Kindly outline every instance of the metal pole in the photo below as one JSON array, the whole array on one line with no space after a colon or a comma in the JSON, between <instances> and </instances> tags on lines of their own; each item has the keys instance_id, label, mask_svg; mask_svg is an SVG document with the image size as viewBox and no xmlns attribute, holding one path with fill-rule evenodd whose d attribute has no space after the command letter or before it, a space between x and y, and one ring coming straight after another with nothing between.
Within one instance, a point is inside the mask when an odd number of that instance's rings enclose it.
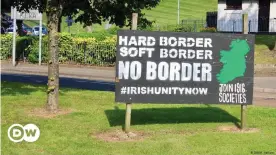
<instances>
[{"instance_id":1,"label":"metal pole","mask_svg":"<svg viewBox=\"0 0 276 155\"><path fill-rule=\"evenodd\" d=\"M41 15L40 22L39 26L40 24L39 29L39 65L41 65L41 55L42 41L42 13Z\"/></svg>"},{"instance_id":2,"label":"metal pole","mask_svg":"<svg viewBox=\"0 0 276 155\"><path fill-rule=\"evenodd\" d=\"M179 24L180 12L179 13L180 9L180 0L178 0L178 26Z\"/></svg>"},{"instance_id":3,"label":"metal pole","mask_svg":"<svg viewBox=\"0 0 276 155\"><path fill-rule=\"evenodd\" d=\"M16 7L14 7L13 12L13 43L12 58L12 63L14 67L16 65L15 61L16 53L16 14L17 12Z\"/></svg>"},{"instance_id":4,"label":"metal pole","mask_svg":"<svg viewBox=\"0 0 276 155\"><path fill-rule=\"evenodd\" d=\"M83 44L84 52L84 59L86 65L86 43Z\"/></svg>"},{"instance_id":5,"label":"metal pole","mask_svg":"<svg viewBox=\"0 0 276 155\"><path fill-rule=\"evenodd\" d=\"M233 32L234 34L235 26L235 21L233 19Z\"/></svg>"}]
</instances>

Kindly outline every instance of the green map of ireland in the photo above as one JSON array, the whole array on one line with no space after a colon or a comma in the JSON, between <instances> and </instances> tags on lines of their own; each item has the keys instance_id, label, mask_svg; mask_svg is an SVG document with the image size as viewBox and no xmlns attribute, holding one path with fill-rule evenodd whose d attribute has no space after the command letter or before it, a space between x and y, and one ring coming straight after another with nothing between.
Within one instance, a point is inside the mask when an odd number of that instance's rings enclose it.
<instances>
[{"instance_id":1,"label":"green map of ireland","mask_svg":"<svg viewBox=\"0 0 276 155\"><path fill-rule=\"evenodd\" d=\"M216 76L218 81L223 84L227 83L235 79L235 78L244 76L244 74L246 70L246 55L249 53L250 49L250 48L246 40L236 39L231 42L229 51L223 50L220 51L220 62L223 63L223 67L220 71Z\"/></svg>"}]
</instances>

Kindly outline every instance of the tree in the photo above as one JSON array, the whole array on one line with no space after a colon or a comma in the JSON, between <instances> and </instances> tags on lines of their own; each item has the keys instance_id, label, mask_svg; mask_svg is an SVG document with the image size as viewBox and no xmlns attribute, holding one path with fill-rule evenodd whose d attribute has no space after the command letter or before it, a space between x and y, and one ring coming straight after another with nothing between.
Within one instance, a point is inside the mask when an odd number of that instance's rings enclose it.
<instances>
[{"instance_id":1,"label":"tree","mask_svg":"<svg viewBox=\"0 0 276 155\"><path fill-rule=\"evenodd\" d=\"M275 40L274 51L276 51L276 42Z\"/></svg>"},{"instance_id":2,"label":"tree","mask_svg":"<svg viewBox=\"0 0 276 155\"><path fill-rule=\"evenodd\" d=\"M59 20L61 16L63 5L61 1L57 0L47 0L46 10L47 20L47 27L49 32L48 41L49 58L48 67L48 87L47 94L48 92L47 103L47 110L50 112L57 112L58 108L59 85L59 61L58 56L59 58L58 37L58 32Z\"/></svg>"},{"instance_id":3,"label":"tree","mask_svg":"<svg viewBox=\"0 0 276 155\"><path fill-rule=\"evenodd\" d=\"M48 93L46 108L49 112L53 113L57 112L58 108L59 84L59 61L58 57L59 53L58 44L58 32L59 22L62 16L66 16L70 15L75 17L75 22L79 22L83 24L84 27L89 26L93 24L101 24L102 21L107 20L112 24L115 24L120 27L125 26L131 26L131 15L134 11L139 14L139 19L140 27L144 27L153 23L145 18L142 12L143 9L149 9L156 6L160 0L150 0L152 1L144 0L101 0L35 0L14 0L11 6L16 6L19 11L27 11L27 13L29 9L37 9L41 12L46 12L47 18L47 25L49 33L48 40L49 61L48 64L48 84L47 95Z\"/></svg>"}]
</instances>

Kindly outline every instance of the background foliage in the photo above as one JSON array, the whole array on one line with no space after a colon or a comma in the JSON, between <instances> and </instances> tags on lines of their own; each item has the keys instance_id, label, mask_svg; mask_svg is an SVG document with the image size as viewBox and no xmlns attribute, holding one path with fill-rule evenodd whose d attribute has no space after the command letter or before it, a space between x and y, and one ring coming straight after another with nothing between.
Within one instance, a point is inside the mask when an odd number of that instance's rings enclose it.
<instances>
[{"instance_id":1,"label":"background foliage","mask_svg":"<svg viewBox=\"0 0 276 155\"><path fill-rule=\"evenodd\" d=\"M119 28L115 27L108 30L104 31L89 33L70 34L65 32L59 34L59 59L60 63L76 63L81 64L110 65L114 65L116 58L116 35ZM24 37L17 36L16 39L17 44L16 47L16 59L25 59L32 63L38 63L39 57L39 38L36 36L22 36ZM12 34L1 35L1 42L3 46L1 46L1 59L11 59L12 47ZM159 30L178 32L192 32L193 28L189 26L174 26L176 25L160 29L158 29L149 26L143 29L141 27L140 30L155 31L161 31ZM42 45L42 62L47 62L48 58L48 53L47 49L48 43L48 36L43 36Z\"/></svg>"},{"instance_id":2,"label":"background foliage","mask_svg":"<svg viewBox=\"0 0 276 155\"><path fill-rule=\"evenodd\" d=\"M115 36L111 35L106 36L102 34L98 34L87 36L74 36L67 33L59 33L59 57L60 63L70 63L70 62L83 64L84 63L112 65L115 61L115 48L116 40ZM32 63L38 63L39 53L39 38L34 36L27 36L21 37L17 36L16 41L16 56L17 60L20 59L24 59L24 58L28 61ZM11 59L12 53L12 35L8 34L4 34L6 35L1 35L1 44L4 46L1 46L1 60ZM43 35L42 46L42 62L47 62L48 58L48 53L47 49L48 43L48 37Z\"/></svg>"},{"instance_id":3,"label":"background foliage","mask_svg":"<svg viewBox=\"0 0 276 155\"><path fill-rule=\"evenodd\" d=\"M11 52L12 48L11 49L12 45L12 35L1 35L1 46L0 48L1 54L0 58L1 60L6 59L8 58L12 51Z\"/></svg>"}]
</instances>

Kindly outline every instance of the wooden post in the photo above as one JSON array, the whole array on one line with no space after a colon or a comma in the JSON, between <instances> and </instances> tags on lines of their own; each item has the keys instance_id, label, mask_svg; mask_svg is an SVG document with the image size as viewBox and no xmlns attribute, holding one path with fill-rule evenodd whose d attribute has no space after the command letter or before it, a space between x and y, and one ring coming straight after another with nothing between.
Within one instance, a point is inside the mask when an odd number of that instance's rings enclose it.
<instances>
[{"instance_id":1,"label":"wooden post","mask_svg":"<svg viewBox=\"0 0 276 155\"><path fill-rule=\"evenodd\" d=\"M243 14L243 34L248 34L248 14Z\"/></svg>"},{"instance_id":2,"label":"wooden post","mask_svg":"<svg viewBox=\"0 0 276 155\"><path fill-rule=\"evenodd\" d=\"M246 110L247 106L245 105L241 105L241 129L245 129L246 127ZM248 14L243 14L243 34L248 34Z\"/></svg>"},{"instance_id":3,"label":"wooden post","mask_svg":"<svg viewBox=\"0 0 276 155\"><path fill-rule=\"evenodd\" d=\"M132 30L137 30L137 27L138 15L137 13L133 13L132 16Z\"/></svg>"},{"instance_id":4,"label":"wooden post","mask_svg":"<svg viewBox=\"0 0 276 155\"><path fill-rule=\"evenodd\" d=\"M131 118L131 103L126 103L126 108L125 123L125 128L124 129L126 133L128 133L130 128Z\"/></svg>"},{"instance_id":5,"label":"wooden post","mask_svg":"<svg viewBox=\"0 0 276 155\"><path fill-rule=\"evenodd\" d=\"M131 119L131 103L126 103L126 107L125 122L125 126L124 130L127 134L128 133L130 129ZM131 29L133 30L137 30L137 29L138 14L137 13L133 13L132 16L132 25Z\"/></svg>"},{"instance_id":6,"label":"wooden post","mask_svg":"<svg viewBox=\"0 0 276 155\"><path fill-rule=\"evenodd\" d=\"M245 105L241 105L241 129L245 129L246 127L246 110L247 106Z\"/></svg>"}]
</instances>

